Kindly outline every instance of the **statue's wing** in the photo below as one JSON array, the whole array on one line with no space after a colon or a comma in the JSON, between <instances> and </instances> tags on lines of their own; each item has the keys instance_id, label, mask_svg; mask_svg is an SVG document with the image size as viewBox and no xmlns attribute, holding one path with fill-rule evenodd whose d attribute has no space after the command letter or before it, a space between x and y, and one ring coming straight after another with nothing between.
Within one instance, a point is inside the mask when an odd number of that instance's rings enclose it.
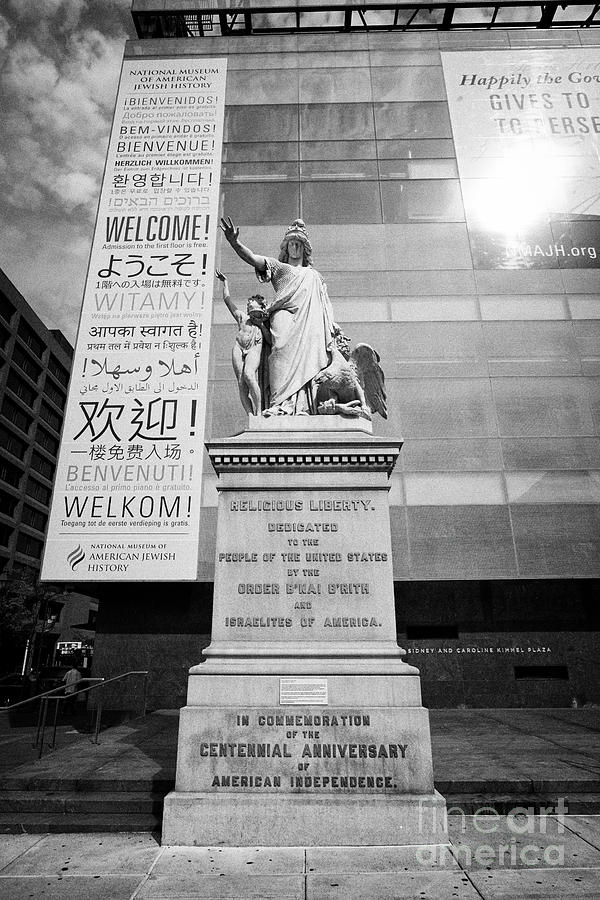
<instances>
[{"instance_id":1,"label":"statue's wing","mask_svg":"<svg viewBox=\"0 0 600 900\"><path fill-rule=\"evenodd\" d=\"M356 345L350 357L355 364L365 395L366 401L372 412L378 412L383 418L387 418L387 409L384 374L379 364L380 360L379 354L368 344L361 343Z\"/></svg>"}]
</instances>

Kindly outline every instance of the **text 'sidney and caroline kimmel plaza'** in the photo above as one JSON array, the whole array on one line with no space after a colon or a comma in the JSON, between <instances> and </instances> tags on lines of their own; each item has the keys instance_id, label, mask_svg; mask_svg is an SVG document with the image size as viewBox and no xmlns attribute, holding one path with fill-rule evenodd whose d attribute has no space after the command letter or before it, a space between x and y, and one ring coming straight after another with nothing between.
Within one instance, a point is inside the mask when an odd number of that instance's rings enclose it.
<instances>
[{"instance_id":1,"label":"text 'sidney and caroline kimmel plaza'","mask_svg":"<svg viewBox=\"0 0 600 900\"><path fill-rule=\"evenodd\" d=\"M282 28L244 0L242 9L183 13L174 4L135 2L137 35L123 61L72 372L43 568L45 581L94 584L101 596L93 674L149 667L152 707L182 707L175 788L166 798L162 841L173 844L385 845L445 843L444 800L434 789L427 706L570 706L598 699L594 670L597 605L590 600L598 574L597 276L600 245L598 186L600 84L594 31L559 33L552 48L543 43L544 30L528 30L522 44L505 29L468 30L453 32L450 5L439 28L414 32L411 22L382 24L387 12L347 9L337 32L328 18L320 35L304 31L304 3ZM211 625L197 611L209 610L213 585Z\"/></svg>"}]
</instances>

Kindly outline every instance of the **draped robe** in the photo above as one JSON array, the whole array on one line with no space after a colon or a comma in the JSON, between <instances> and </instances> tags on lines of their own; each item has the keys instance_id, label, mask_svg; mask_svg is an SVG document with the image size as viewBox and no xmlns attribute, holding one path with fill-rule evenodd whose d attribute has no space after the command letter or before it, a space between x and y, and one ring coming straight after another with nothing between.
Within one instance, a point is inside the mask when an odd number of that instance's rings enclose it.
<instances>
[{"instance_id":1,"label":"draped robe","mask_svg":"<svg viewBox=\"0 0 600 900\"><path fill-rule=\"evenodd\" d=\"M315 413L312 379L330 363L333 343L333 312L325 284L319 272L310 266L292 266L272 258L266 258L266 273L256 273L261 282L271 282L275 292L275 299L267 306L272 343L268 361L270 401L265 415Z\"/></svg>"}]
</instances>

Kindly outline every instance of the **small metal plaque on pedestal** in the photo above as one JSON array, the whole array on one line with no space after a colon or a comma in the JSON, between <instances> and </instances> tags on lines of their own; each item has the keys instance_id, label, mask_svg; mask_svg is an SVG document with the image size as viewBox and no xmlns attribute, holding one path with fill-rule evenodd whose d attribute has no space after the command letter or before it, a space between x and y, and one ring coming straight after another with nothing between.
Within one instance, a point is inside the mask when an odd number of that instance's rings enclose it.
<instances>
[{"instance_id":1,"label":"small metal plaque on pedestal","mask_svg":"<svg viewBox=\"0 0 600 900\"><path fill-rule=\"evenodd\" d=\"M288 678L280 678L280 705L328 705L328 683L326 678L310 678L290 677Z\"/></svg>"}]
</instances>

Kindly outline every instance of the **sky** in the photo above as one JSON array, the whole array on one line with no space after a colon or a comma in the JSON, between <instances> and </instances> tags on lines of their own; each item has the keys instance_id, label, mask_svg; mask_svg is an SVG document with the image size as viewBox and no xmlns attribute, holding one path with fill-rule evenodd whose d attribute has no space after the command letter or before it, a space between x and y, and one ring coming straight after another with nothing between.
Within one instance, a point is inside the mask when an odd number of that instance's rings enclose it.
<instances>
[{"instance_id":1,"label":"sky","mask_svg":"<svg viewBox=\"0 0 600 900\"><path fill-rule=\"evenodd\" d=\"M0 109L3 121L0 130L0 266L48 328L59 328L74 344L122 57L125 40L135 36L130 14L130 0L4 0L0 6Z\"/></svg>"}]
</instances>

